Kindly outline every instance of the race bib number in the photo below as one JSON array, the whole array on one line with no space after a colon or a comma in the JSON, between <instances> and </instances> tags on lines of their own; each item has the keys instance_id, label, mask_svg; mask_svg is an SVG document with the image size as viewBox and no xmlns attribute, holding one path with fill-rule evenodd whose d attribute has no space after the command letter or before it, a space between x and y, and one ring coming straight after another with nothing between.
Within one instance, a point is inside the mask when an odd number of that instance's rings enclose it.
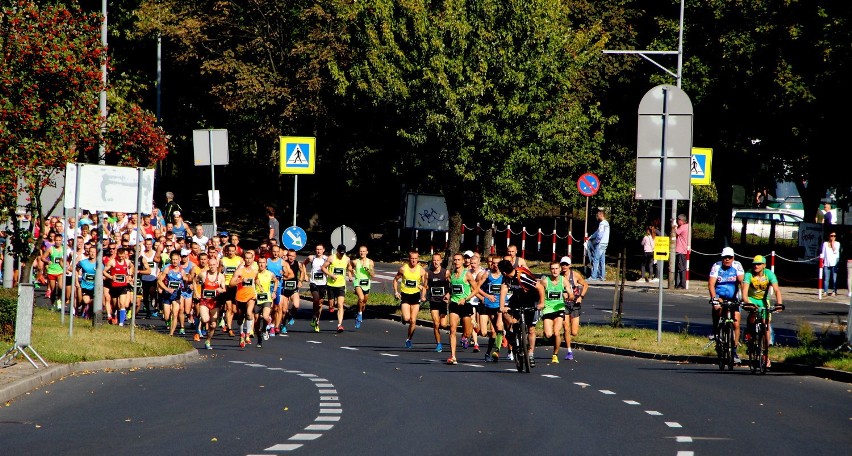
<instances>
[{"instance_id":1,"label":"race bib number","mask_svg":"<svg viewBox=\"0 0 852 456\"><path fill-rule=\"evenodd\" d=\"M451 285L452 294L457 295L462 293L463 291L463 286L461 285Z\"/></svg>"},{"instance_id":2,"label":"race bib number","mask_svg":"<svg viewBox=\"0 0 852 456\"><path fill-rule=\"evenodd\" d=\"M359 279L358 284L358 286L363 287L369 286L370 284L370 280L368 279Z\"/></svg>"},{"instance_id":3,"label":"race bib number","mask_svg":"<svg viewBox=\"0 0 852 456\"><path fill-rule=\"evenodd\" d=\"M242 281L243 286L250 287L254 286L254 279L248 278Z\"/></svg>"},{"instance_id":4,"label":"race bib number","mask_svg":"<svg viewBox=\"0 0 852 456\"><path fill-rule=\"evenodd\" d=\"M96 275L87 273L83 275L83 279L88 282L90 282L94 281Z\"/></svg>"},{"instance_id":5,"label":"race bib number","mask_svg":"<svg viewBox=\"0 0 852 456\"><path fill-rule=\"evenodd\" d=\"M489 294L496 295L494 296L499 295L501 287L501 285L497 284L490 284L489 287Z\"/></svg>"},{"instance_id":6,"label":"race bib number","mask_svg":"<svg viewBox=\"0 0 852 456\"><path fill-rule=\"evenodd\" d=\"M324 273L321 272L317 272L313 274L314 281L315 280L322 280L324 277Z\"/></svg>"},{"instance_id":7,"label":"race bib number","mask_svg":"<svg viewBox=\"0 0 852 456\"><path fill-rule=\"evenodd\" d=\"M224 270L225 274L229 275L233 275L235 273L236 269L236 267L225 267Z\"/></svg>"},{"instance_id":8,"label":"race bib number","mask_svg":"<svg viewBox=\"0 0 852 456\"><path fill-rule=\"evenodd\" d=\"M136 283L136 288L142 288L142 283L141 278L137 278Z\"/></svg>"},{"instance_id":9,"label":"race bib number","mask_svg":"<svg viewBox=\"0 0 852 456\"><path fill-rule=\"evenodd\" d=\"M444 287L432 287L431 286L430 291L431 296L435 297L439 297L445 295L445 291Z\"/></svg>"},{"instance_id":10,"label":"race bib number","mask_svg":"<svg viewBox=\"0 0 852 456\"><path fill-rule=\"evenodd\" d=\"M216 297L216 290L203 290L202 293L202 297L207 299L211 299Z\"/></svg>"},{"instance_id":11,"label":"race bib number","mask_svg":"<svg viewBox=\"0 0 852 456\"><path fill-rule=\"evenodd\" d=\"M257 300L260 302L265 302L270 300L269 298L269 294L267 293L258 293L257 296Z\"/></svg>"},{"instance_id":12,"label":"race bib number","mask_svg":"<svg viewBox=\"0 0 852 456\"><path fill-rule=\"evenodd\" d=\"M149 268L153 269L154 268L156 263L152 261L149 261L148 263L147 261Z\"/></svg>"},{"instance_id":13,"label":"race bib number","mask_svg":"<svg viewBox=\"0 0 852 456\"><path fill-rule=\"evenodd\" d=\"M342 268L335 268L331 271L336 275L340 275L344 273L344 269Z\"/></svg>"},{"instance_id":14,"label":"race bib number","mask_svg":"<svg viewBox=\"0 0 852 456\"><path fill-rule=\"evenodd\" d=\"M557 291L548 291L547 298L549 300L553 300L560 299L562 295L562 293Z\"/></svg>"},{"instance_id":15,"label":"race bib number","mask_svg":"<svg viewBox=\"0 0 852 456\"><path fill-rule=\"evenodd\" d=\"M284 282L284 284L283 288L287 290L294 290L296 289L297 281L293 280L289 280Z\"/></svg>"},{"instance_id":16,"label":"race bib number","mask_svg":"<svg viewBox=\"0 0 852 456\"><path fill-rule=\"evenodd\" d=\"M62 258L60 257L56 257L58 258L54 258L54 263L58 265L61 265L62 263Z\"/></svg>"},{"instance_id":17,"label":"race bib number","mask_svg":"<svg viewBox=\"0 0 852 456\"><path fill-rule=\"evenodd\" d=\"M181 284L181 282L179 281L169 281L168 284L168 288L172 288L175 289L180 288Z\"/></svg>"},{"instance_id":18,"label":"race bib number","mask_svg":"<svg viewBox=\"0 0 852 456\"><path fill-rule=\"evenodd\" d=\"M122 283L126 282L126 276L124 275L116 275L114 279L115 282Z\"/></svg>"},{"instance_id":19,"label":"race bib number","mask_svg":"<svg viewBox=\"0 0 852 456\"><path fill-rule=\"evenodd\" d=\"M410 288L414 288L417 287L417 281L413 280L405 280L404 283L405 286Z\"/></svg>"}]
</instances>

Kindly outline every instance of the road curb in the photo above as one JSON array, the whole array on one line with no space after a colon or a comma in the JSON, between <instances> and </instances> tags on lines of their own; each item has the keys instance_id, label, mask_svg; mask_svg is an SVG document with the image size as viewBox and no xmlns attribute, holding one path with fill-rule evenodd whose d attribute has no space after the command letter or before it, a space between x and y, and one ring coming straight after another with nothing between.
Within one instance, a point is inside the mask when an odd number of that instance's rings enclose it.
<instances>
[{"instance_id":1,"label":"road curb","mask_svg":"<svg viewBox=\"0 0 852 456\"><path fill-rule=\"evenodd\" d=\"M197 349L193 349L182 354L162 356L160 357L128 358L112 360L105 360L56 365L39 369L36 373L15 381L0 388L0 403L4 403L71 374L84 371L96 371L108 369L119 369L165 367L201 362L201 358Z\"/></svg>"}]
</instances>

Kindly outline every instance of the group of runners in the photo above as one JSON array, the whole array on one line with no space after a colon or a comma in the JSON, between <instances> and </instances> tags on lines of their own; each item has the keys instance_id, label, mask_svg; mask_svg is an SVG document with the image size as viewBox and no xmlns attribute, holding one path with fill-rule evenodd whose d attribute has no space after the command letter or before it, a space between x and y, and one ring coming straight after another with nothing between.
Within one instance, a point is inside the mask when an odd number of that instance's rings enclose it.
<instances>
[{"instance_id":1,"label":"group of runners","mask_svg":"<svg viewBox=\"0 0 852 456\"><path fill-rule=\"evenodd\" d=\"M553 344L552 363L558 363L563 336L567 347L566 361L574 358L570 339L578 334L582 302L589 285L581 273L572 269L570 258L564 257L558 262L551 262L548 273L539 278L528 269L524 259L517 257L517 246L509 245L505 256L492 254L487 257L487 267L483 266L480 254L470 251L454 254L447 269L443 265L443 256L433 253L429 267L421 266L419 252L409 251L408 262L400 267L393 280L394 295L400 302L402 322L407 326L406 348L411 348L416 328L416 319L422 305L428 305L432 319L436 352L443 352L441 329L447 329L450 355L446 362L452 365L457 364L457 350L471 348L474 353L480 353L479 337L487 338L484 362L498 362L501 348L507 348L506 359L513 360L509 334L518 317L518 312L526 310L531 365L535 365L533 353L535 345L537 321L542 318L545 338ZM460 344L457 339L459 326L461 330Z\"/></svg>"}]
</instances>

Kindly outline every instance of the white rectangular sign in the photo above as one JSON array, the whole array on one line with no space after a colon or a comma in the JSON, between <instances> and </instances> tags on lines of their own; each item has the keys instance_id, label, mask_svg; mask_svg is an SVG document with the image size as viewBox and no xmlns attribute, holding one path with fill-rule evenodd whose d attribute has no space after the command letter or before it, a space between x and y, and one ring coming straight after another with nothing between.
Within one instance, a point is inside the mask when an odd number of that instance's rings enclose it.
<instances>
[{"instance_id":1,"label":"white rectangular sign","mask_svg":"<svg viewBox=\"0 0 852 456\"><path fill-rule=\"evenodd\" d=\"M207 191L208 195L208 202L210 207L220 207L220 205L219 190L215 190L215 193L212 189Z\"/></svg>"},{"instance_id":2,"label":"white rectangular sign","mask_svg":"<svg viewBox=\"0 0 852 456\"><path fill-rule=\"evenodd\" d=\"M207 166L211 165L211 160L213 165L229 165L228 132L226 129L205 129L203 130L193 130L194 162L196 166Z\"/></svg>"},{"instance_id":3,"label":"white rectangular sign","mask_svg":"<svg viewBox=\"0 0 852 456\"><path fill-rule=\"evenodd\" d=\"M408 193L406 196L406 223L404 227L424 230L445 231L449 230L449 216L444 196L440 195L432 195Z\"/></svg>"},{"instance_id":4,"label":"white rectangular sign","mask_svg":"<svg viewBox=\"0 0 852 456\"><path fill-rule=\"evenodd\" d=\"M80 166L79 208L94 211L137 213L137 189L141 190L141 213L150 214L152 210L154 193L154 169L143 169L141 186L139 183L139 173L137 168L86 164L76 164L70 163L66 165L65 208L75 208L75 193L77 182L76 167Z\"/></svg>"},{"instance_id":5,"label":"white rectangular sign","mask_svg":"<svg viewBox=\"0 0 852 456\"><path fill-rule=\"evenodd\" d=\"M65 184L65 180L64 173L61 168L49 170L46 168L39 168L36 174L38 180L44 183L41 189L41 204L44 217L55 216L62 216L63 212L63 205L62 201ZM31 196L26 187L23 177L18 177L18 184L17 206L21 208L26 207L31 203ZM51 213L50 210L57 201L60 200Z\"/></svg>"}]
</instances>

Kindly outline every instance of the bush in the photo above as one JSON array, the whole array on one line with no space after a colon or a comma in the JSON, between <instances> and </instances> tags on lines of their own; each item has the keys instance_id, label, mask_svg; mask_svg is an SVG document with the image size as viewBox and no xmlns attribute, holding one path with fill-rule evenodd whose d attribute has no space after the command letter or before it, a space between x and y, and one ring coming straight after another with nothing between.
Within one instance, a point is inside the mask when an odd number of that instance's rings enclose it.
<instances>
[{"instance_id":1,"label":"bush","mask_svg":"<svg viewBox=\"0 0 852 456\"><path fill-rule=\"evenodd\" d=\"M14 338L14 333L17 308L18 294L16 289L10 289L0 288L0 340L5 341L12 341Z\"/></svg>"}]
</instances>

